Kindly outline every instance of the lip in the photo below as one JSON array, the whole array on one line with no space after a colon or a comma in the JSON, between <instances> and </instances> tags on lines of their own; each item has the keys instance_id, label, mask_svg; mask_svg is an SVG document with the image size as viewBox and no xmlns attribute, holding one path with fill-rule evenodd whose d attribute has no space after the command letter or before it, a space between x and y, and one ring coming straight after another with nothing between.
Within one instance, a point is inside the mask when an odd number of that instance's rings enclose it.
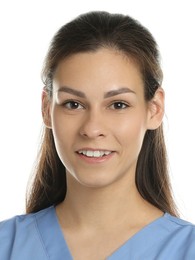
<instances>
[{"instance_id":1,"label":"lip","mask_svg":"<svg viewBox=\"0 0 195 260\"><path fill-rule=\"evenodd\" d=\"M111 150L99 148L84 148L80 149L76 151L76 156L77 154L78 158L87 163L92 164L103 163L108 161L113 157L116 152ZM101 157L87 157L86 155L82 154L81 154L78 152L83 150L92 151L110 151L111 153L107 155L105 155Z\"/></svg>"},{"instance_id":2,"label":"lip","mask_svg":"<svg viewBox=\"0 0 195 260\"><path fill-rule=\"evenodd\" d=\"M110 149L100 148L93 148L85 147L81 147L83 148L78 148L80 149L76 150L76 152L84 150L93 151L114 151Z\"/></svg>"}]
</instances>

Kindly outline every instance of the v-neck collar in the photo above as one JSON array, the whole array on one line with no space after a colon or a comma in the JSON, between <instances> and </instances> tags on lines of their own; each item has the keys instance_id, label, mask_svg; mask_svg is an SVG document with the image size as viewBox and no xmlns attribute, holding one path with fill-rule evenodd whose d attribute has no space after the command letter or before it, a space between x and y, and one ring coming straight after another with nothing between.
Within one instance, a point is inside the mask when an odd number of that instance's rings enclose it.
<instances>
[{"instance_id":1,"label":"v-neck collar","mask_svg":"<svg viewBox=\"0 0 195 260\"><path fill-rule=\"evenodd\" d=\"M160 242L165 236L165 234L169 233L169 229L166 225L167 222L165 220L169 215L170 214L166 213L164 215L158 218L150 223L144 227L131 237L122 245L108 257L107 256L107 260L111 260L124 259L122 260L136 259L142 254L146 256L146 252L150 252L149 251L154 249L154 247L155 243Z\"/></svg>"},{"instance_id":2,"label":"v-neck collar","mask_svg":"<svg viewBox=\"0 0 195 260\"><path fill-rule=\"evenodd\" d=\"M52 260L63 260L61 259L71 260L73 259L70 252L67 244L63 236L63 234L60 227L54 206L53 206L44 211L43 209L43 214L38 214L36 217L36 221L37 225L41 238L42 242L49 259Z\"/></svg>"},{"instance_id":3,"label":"v-neck collar","mask_svg":"<svg viewBox=\"0 0 195 260\"><path fill-rule=\"evenodd\" d=\"M54 260L62 260L60 259L73 260L71 253L65 240L56 214L55 207L53 206L44 211L43 209L42 214L36 215L36 221L43 245L48 255L49 259ZM166 213L165 214L147 225L130 238L107 258L107 260L112 260L121 259L125 260L127 259L131 259L137 256L135 255L141 251L145 252L151 249L157 240L163 239L164 235L169 232L165 224L165 219L170 214Z\"/></svg>"}]
</instances>

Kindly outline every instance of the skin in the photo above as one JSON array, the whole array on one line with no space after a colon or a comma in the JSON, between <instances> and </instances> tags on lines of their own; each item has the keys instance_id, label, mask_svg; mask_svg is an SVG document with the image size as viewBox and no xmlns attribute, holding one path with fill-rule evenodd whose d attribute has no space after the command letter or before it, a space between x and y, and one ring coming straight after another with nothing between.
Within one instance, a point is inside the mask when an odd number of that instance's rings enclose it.
<instances>
[{"instance_id":1,"label":"skin","mask_svg":"<svg viewBox=\"0 0 195 260\"><path fill-rule=\"evenodd\" d=\"M101 49L95 52L76 54L64 60L58 65L53 82L53 98L49 99L47 93L43 92L43 118L46 126L52 129L56 147L59 156L66 168L67 180L67 192L66 199L55 208L65 238L74 259L104 259L111 254L128 239L149 223L163 215L161 211L151 205L142 198L137 190L135 183L135 173L137 160L143 141L144 136L147 129L156 129L162 122L164 107L164 92L160 87L150 102L145 102L143 83L139 68L133 61L122 54L111 49ZM89 157L79 154L82 150L112 152L108 155L99 158Z\"/></svg>"}]
</instances>

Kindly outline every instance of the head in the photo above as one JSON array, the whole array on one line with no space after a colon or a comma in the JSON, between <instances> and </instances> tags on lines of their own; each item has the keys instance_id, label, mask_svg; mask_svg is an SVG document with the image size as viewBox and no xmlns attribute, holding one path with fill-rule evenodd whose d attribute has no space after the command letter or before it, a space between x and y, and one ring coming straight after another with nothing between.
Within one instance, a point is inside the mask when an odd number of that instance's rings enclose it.
<instances>
[{"instance_id":1,"label":"head","mask_svg":"<svg viewBox=\"0 0 195 260\"><path fill-rule=\"evenodd\" d=\"M48 111L48 103L52 102L54 95L54 82L60 66L75 57L83 57L97 54L104 50L110 51L114 55L118 55L135 67L139 73L143 89L143 96L145 104L153 104L158 100L162 100L155 107L155 111L160 111L158 118L152 125L148 126L144 134L142 144L140 148L136 162L135 178L136 186L142 197L160 209L170 213L176 215L176 210L173 202L167 170L166 152L161 121L163 108L162 101L163 92L161 88L162 80L162 71L160 65L158 47L151 33L138 22L128 16L117 14L111 14L104 12L92 12L80 16L62 27L53 38L46 58L43 70L43 81L45 86L43 97L43 116L45 124L39 158L34 181L29 199L27 205L27 212L37 211L50 205L57 204L64 200L66 193L66 169L57 151ZM162 98L158 99L159 95Z\"/></svg>"}]
</instances>

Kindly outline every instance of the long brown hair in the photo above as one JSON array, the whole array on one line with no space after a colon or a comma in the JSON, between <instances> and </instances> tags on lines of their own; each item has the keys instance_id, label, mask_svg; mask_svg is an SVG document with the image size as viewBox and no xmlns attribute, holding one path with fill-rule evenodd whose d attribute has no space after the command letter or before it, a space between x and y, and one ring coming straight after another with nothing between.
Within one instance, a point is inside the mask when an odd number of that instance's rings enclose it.
<instances>
[{"instance_id":1,"label":"long brown hair","mask_svg":"<svg viewBox=\"0 0 195 260\"><path fill-rule=\"evenodd\" d=\"M163 76L160 64L158 47L151 33L137 21L128 16L117 14L112 14L105 12L91 12L82 15L60 28L52 40L45 62L43 70L43 81L50 98L52 98L53 87L52 86L55 70L60 61L71 55L82 52L94 52L103 47L115 49L134 59L139 66L143 78L144 86L145 100L148 101L152 99L157 89L161 86ZM177 210L173 198L170 185L167 167L167 163L166 150L163 133L162 124L157 130L149 130L146 132L142 147L138 159L136 173L136 184L141 196L149 202L163 211L171 214L177 216ZM26 209L27 213L35 212L52 205L55 205L63 201L66 195L66 170L57 154L51 129L44 127L43 134L37 164L35 168L35 172L34 179L27 197L27 204Z\"/></svg>"}]
</instances>

